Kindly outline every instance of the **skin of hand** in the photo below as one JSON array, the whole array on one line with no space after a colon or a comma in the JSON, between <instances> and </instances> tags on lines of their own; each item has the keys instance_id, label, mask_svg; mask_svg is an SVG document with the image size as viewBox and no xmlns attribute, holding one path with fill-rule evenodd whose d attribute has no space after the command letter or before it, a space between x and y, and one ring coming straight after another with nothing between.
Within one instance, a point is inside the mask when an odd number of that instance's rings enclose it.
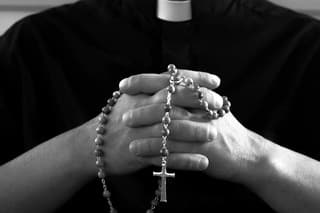
<instances>
[{"instance_id":1,"label":"skin of hand","mask_svg":"<svg viewBox=\"0 0 320 213\"><path fill-rule=\"evenodd\" d=\"M204 132L190 129L190 140L180 140L169 136L168 147L172 156L177 154L186 156L196 153L207 157L209 162L205 171L209 176L239 183L247 187L254 193L266 202L271 208L280 213L301 213L310 212L315 213L320 211L319 199L320 197L320 162L302 154L278 145L251 131L244 127L234 116L231 112L216 120L203 119L204 112L196 107L192 108L190 104L187 112L180 114L173 110L170 112L172 117L176 120L185 120L194 121L192 128L196 129L200 126L206 126L208 130L216 133L215 138L206 142L202 141L193 141L195 137L191 135L202 134ZM148 105L128 111L124 116L126 125L131 128L137 128L147 123L161 123L163 113L161 104ZM132 141L129 146L130 151L143 159L146 163L150 163L154 165L160 165L160 156L159 152L161 145L161 139L152 137L140 139ZM154 92L158 89L167 85L164 81L162 86L159 86L159 79L151 79L145 76L135 76L135 81L130 83L126 79L126 84L121 87L123 91L130 94L143 93L150 93ZM176 100L192 100L192 90L177 89L180 93L173 95L173 104L185 109L186 105L182 102ZM219 107L220 103L218 94L208 89L202 88L206 101L208 101L210 108ZM186 158L180 161L180 169L187 169L191 161ZM188 131L175 132L180 129L172 129L172 135L184 134ZM141 85L146 85L150 85L149 88ZM174 125L169 127L170 130Z\"/></svg>"},{"instance_id":2,"label":"skin of hand","mask_svg":"<svg viewBox=\"0 0 320 213\"><path fill-rule=\"evenodd\" d=\"M184 88L178 88L177 92L173 97L173 105L184 108L188 105L189 110L182 114L173 110L170 115L176 120L186 120L193 121L191 129L188 132L190 135L187 140L180 140L173 137L169 137L168 145L171 155L182 155L187 156L191 154L200 154L206 156L210 162L205 172L210 176L238 182L248 182L253 177L255 168L264 158L268 144L266 140L260 140L259 144L254 138L260 137L246 128L234 117L232 113L228 113L222 118L215 120L209 120L205 115L204 111L200 110L196 95L192 90ZM134 109L127 112L124 117L127 126L135 129L151 123L161 123L162 116L164 115L161 104L154 104ZM144 161L155 165L159 165L160 159L161 137L150 137L142 139L133 140L129 147L131 152L140 157L144 157ZM148 78L149 77L141 75L133 81L121 87L126 92L132 94L141 93L151 93L162 87L166 87L167 83L163 82L162 86L158 86L155 88L151 88L155 84L157 80ZM201 88L208 103L210 108L221 108L221 97L213 91L205 88ZM202 133L198 130L200 126L205 126L209 132L215 132L215 136L212 140L206 141L192 141L192 139L200 136L194 136ZM187 158L179 162L179 169L187 169L191 163ZM171 125L170 128L173 135L186 134L188 131L182 131L178 129L174 129L175 125ZM141 89L140 85L150 84L150 88L142 87ZM186 104L181 101L187 102L193 100L193 104ZM178 163L174 162L176 168Z\"/></svg>"},{"instance_id":3,"label":"skin of hand","mask_svg":"<svg viewBox=\"0 0 320 213\"><path fill-rule=\"evenodd\" d=\"M152 86L157 88L159 91L153 94L123 94L119 99L112 111L109 117L106 127L107 131L104 137L105 142L103 146L106 169L108 175L119 175L133 172L138 170L151 164L153 162L146 162L140 157L129 151L129 144L133 141L144 138L161 138L162 127L161 123L156 123L151 120L136 128L131 128L126 125L128 111L146 106L161 105L166 99L166 88L161 88L156 86L162 86L164 82L169 82L169 75L165 74L143 74L143 76L149 79L162 79ZM177 140L189 140L203 143L213 139L216 135L215 129L209 129L207 125L199 126L195 128L195 122L181 119L177 120L173 116L172 131L176 133L171 135ZM191 170L203 170L207 168L208 162L207 158L200 154L188 154L179 153L170 156L170 163L169 167L179 169L181 168ZM195 72L188 71L185 75L193 77L196 83L211 88L216 88L219 84L219 78L212 75L202 74L195 76ZM176 105L186 107L197 107L197 98L186 100L181 95L181 99L176 99ZM90 133L90 140L93 141L96 135L95 130L98 123L98 117L87 123L86 127ZM176 115L180 117L188 112L180 107L175 107ZM136 80L134 76L129 81L133 86ZM217 98L220 101L213 104L220 106L223 101ZM145 84L143 89L148 89L152 85ZM91 162L95 162L93 154L91 152ZM123 89L125 84L122 82L119 87ZM92 173L96 173L96 169L93 171L91 166ZM194 134L195 130L198 133ZM135 92L140 93L140 91Z\"/></svg>"},{"instance_id":4,"label":"skin of hand","mask_svg":"<svg viewBox=\"0 0 320 213\"><path fill-rule=\"evenodd\" d=\"M171 155L176 153L193 154L200 154L206 156L209 162L208 166L205 171L210 176L236 182L249 183L251 178L254 177L256 167L263 158L267 144L263 143L259 144L251 137L257 137L254 133L248 130L234 117L232 113L228 113L224 117L217 120L209 121L198 119L194 124L193 128L197 130L197 125L204 125L213 130L217 133L213 140L205 142L195 141L177 140L173 138L169 138L168 145ZM145 138L132 141L130 144L130 151L138 156L143 157L145 162L149 162L154 165L159 165L160 160L161 138ZM144 116L143 113L148 112L149 115L157 116L156 107L148 110L138 109L131 112L131 118L125 122L132 128L138 128L140 123L144 123L140 119ZM184 114L183 117L171 115L177 119L192 120L200 117L201 112ZM185 162L180 162L180 169L188 169L188 163L185 158ZM161 120L161 117L153 117L155 122ZM199 132L191 131L191 134L202 134ZM194 135L189 138L195 138Z\"/></svg>"},{"instance_id":5,"label":"skin of hand","mask_svg":"<svg viewBox=\"0 0 320 213\"><path fill-rule=\"evenodd\" d=\"M33 212L37 213L46 212L52 212L62 205L76 193L90 180L96 176L98 170L95 166L94 146L94 140L96 136L95 130L98 124L98 119L97 117L84 124L42 143L5 164L0 166L0 201L0 212ZM152 87L154 88L158 87L154 94L125 94L121 97L110 115L105 137L106 141L104 146L107 175L124 174L132 172L148 165L148 162L143 161L141 157L136 156L129 151L129 145L132 140L148 137L158 137L160 132L159 125L149 121L147 126L133 129L125 125L124 112L145 106L160 104L163 99L164 91L159 88L161 82L168 81L169 76L164 74L159 75L147 75L150 80L156 78L161 80ZM189 163L189 169L197 170L201 170L207 167L207 158L199 154L187 155L189 156L178 155L170 162L173 162L172 167L179 167L186 158ZM209 76L203 73L201 74L197 73L194 79L202 86L210 88L216 88L219 84L219 79L215 76ZM192 122L180 120L175 122L176 132L185 131L189 131L193 126ZM198 128L198 134L191 140L200 141L207 141L207 138L202 136L208 136L210 131L204 126ZM195 103L182 100L178 100L176 104L188 107ZM175 114L180 115L186 114L182 108L175 107ZM174 137L178 140L185 140L188 135L176 134ZM139 85L146 89L152 85L147 84L145 85ZM136 78L131 78L129 82L134 83ZM192 75L196 73L185 73Z\"/></svg>"}]
</instances>

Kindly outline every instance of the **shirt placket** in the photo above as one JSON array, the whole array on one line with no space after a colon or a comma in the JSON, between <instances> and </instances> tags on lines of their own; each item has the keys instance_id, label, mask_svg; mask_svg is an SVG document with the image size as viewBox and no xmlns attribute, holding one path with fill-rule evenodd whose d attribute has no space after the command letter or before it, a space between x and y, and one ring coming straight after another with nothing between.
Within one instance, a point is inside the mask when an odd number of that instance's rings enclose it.
<instances>
[{"instance_id":1,"label":"shirt placket","mask_svg":"<svg viewBox=\"0 0 320 213\"><path fill-rule=\"evenodd\" d=\"M162 59L161 63L162 69L166 68L168 64L175 64L178 68L189 69L192 67L192 45L191 41L192 37L192 22L170 22L162 21L161 24L161 42L162 40L161 51Z\"/></svg>"}]
</instances>

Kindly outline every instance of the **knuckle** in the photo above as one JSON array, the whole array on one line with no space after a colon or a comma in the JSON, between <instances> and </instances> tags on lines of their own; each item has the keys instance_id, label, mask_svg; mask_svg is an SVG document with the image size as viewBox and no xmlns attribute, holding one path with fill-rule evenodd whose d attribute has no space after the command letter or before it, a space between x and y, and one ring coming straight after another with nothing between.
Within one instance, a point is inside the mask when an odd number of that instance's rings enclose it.
<instances>
[{"instance_id":1,"label":"knuckle","mask_svg":"<svg viewBox=\"0 0 320 213\"><path fill-rule=\"evenodd\" d=\"M204 136L206 137L208 134L208 133L207 129L202 127L203 126L197 125L193 128L193 133L195 138L198 140L203 140Z\"/></svg>"},{"instance_id":2,"label":"knuckle","mask_svg":"<svg viewBox=\"0 0 320 213\"><path fill-rule=\"evenodd\" d=\"M204 139L208 141L212 140L212 133L211 129L212 129L210 125L205 125L205 138Z\"/></svg>"},{"instance_id":3,"label":"knuckle","mask_svg":"<svg viewBox=\"0 0 320 213\"><path fill-rule=\"evenodd\" d=\"M190 116L191 113L186 110L179 107L173 107L171 111L170 112L170 117L171 115L173 119L184 119L188 120Z\"/></svg>"},{"instance_id":4,"label":"knuckle","mask_svg":"<svg viewBox=\"0 0 320 213\"><path fill-rule=\"evenodd\" d=\"M153 149L151 148L153 147L152 144L154 144L150 141L149 143L149 141L145 141L144 145L145 144L144 148L145 146L145 152L147 153L151 153Z\"/></svg>"},{"instance_id":5,"label":"knuckle","mask_svg":"<svg viewBox=\"0 0 320 213\"><path fill-rule=\"evenodd\" d=\"M182 128L180 122L176 121L172 121L171 125L170 123L171 127L171 134L176 136L177 134L178 133L182 131Z\"/></svg>"},{"instance_id":6,"label":"knuckle","mask_svg":"<svg viewBox=\"0 0 320 213\"><path fill-rule=\"evenodd\" d=\"M201 133L198 133L202 135L199 135L199 139L203 140L204 141L210 141L214 139L216 135L215 127L214 129L210 124L205 124L207 125L203 125L205 126L201 128Z\"/></svg>"},{"instance_id":7,"label":"knuckle","mask_svg":"<svg viewBox=\"0 0 320 213\"><path fill-rule=\"evenodd\" d=\"M209 131L209 133L208 140L211 141L216 139L218 135L218 132L216 128L211 125L208 125Z\"/></svg>"},{"instance_id":8,"label":"knuckle","mask_svg":"<svg viewBox=\"0 0 320 213\"><path fill-rule=\"evenodd\" d=\"M207 80L208 78L208 74L203 72L196 72L198 73L198 77L199 81L201 81L202 82Z\"/></svg>"},{"instance_id":9,"label":"knuckle","mask_svg":"<svg viewBox=\"0 0 320 213\"><path fill-rule=\"evenodd\" d=\"M198 159L190 156L187 161L187 168L190 170L196 170L198 162Z\"/></svg>"},{"instance_id":10,"label":"knuckle","mask_svg":"<svg viewBox=\"0 0 320 213\"><path fill-rule=\"evenodd\" d=\"M163 108L164 107L164 103L166 103L166 91L167 90L163 89L153 95L152 98L152 103L159 103L163 104Z\"/></svg>"}]
</instances>

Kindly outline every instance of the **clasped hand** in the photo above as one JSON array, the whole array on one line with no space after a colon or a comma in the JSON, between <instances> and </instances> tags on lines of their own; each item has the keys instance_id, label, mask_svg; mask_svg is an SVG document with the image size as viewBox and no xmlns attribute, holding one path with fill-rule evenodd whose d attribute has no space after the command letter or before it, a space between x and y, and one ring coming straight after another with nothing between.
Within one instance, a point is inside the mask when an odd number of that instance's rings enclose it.
<instances>
[{"instance_id":1,"label":"clasped hand","mask_svg":"<svg viewBox=\"0 0 320 213\"><path fill-rule=\"evenodd\" d=\"M216 120L207 119L205 112L199 102L196 92L185 87L178 86L172 100L173 107L170 113L172 121L170 125L170 137L167 145L170 151L168 162L169 168L187 170L205 171L209 176L236 181L245 180L250 173L255 162L261 153L261 144L257 144L251 140L252 132L248 130L230 113ZM107 170L109 174L123 174L133 172L149 165L160 166L160 154L162 125L161 121L164 114L164 105L166 101L169 74L140 74L124 79L120 84L120 89L123 93L112 113L107 127L108 131L106 135L107 141L105 147ZM206 101L211 109L218 109L222 107L223 101L221 96L214 91L220 84L220 80L217 76L206 73L186 70L180 70L182 75L192 78L196 84L200 85Z\"/></svg>"}]
</instances>

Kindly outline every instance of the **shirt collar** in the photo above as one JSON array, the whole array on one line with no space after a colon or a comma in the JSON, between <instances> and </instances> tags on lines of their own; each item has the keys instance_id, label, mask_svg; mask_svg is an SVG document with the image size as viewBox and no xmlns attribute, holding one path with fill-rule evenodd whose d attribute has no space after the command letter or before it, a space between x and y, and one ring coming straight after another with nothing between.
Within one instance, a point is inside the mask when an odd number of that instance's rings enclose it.
<instances>
[{"instance_id":1,"label":"shirt collar","mask_svg":"<svg viewBox=\"0 0 320 213\"><path fill-rule=\"evenodd\" d=\"M188 21L192 20L192 11L191 0L178 1L166 0L158 0L157 3L157 17L162 20L175 22L179 22Z\"/></svg>"},{"instance_id":2,"label":"shirt collar","mask_svg":"<svg viewBox=\"0 0 320 213\"><path fill-rule=\"evenodd\" d=\"M163 23L157 16L157 0L80 0L86 2L92 5L98 9L102 14L106 13L109 14L111 10L113 14L117 17L125 20L133 24L138 29L142 29L146 33L150 35L154 38L157 38L161 33L161 23ZM197 26L197 24L202 22L203 20L212 19L212 17L219 16L230 13L232 13L236 10L231 9L234 2L245 1L245 0L192 0L192 21L180 22L182 25L186 25ZM174 23L176 22L163 22L165 23ZM181 24L177 24L179 25L174 26L181 26Z\"/></svg>"},{"instance_id":3,"label":"shirt collar","mask_svg":"<svg viewBox=\"0 0 320 213\"><path fill-rule=\"evenodd\" d=\"M111 6L114 10L115 9L125 16L135 15L150 21L157 19L157 0L84 0L95 4ZM232 3L236 1L242 1L240 0L192 0L191 5L192 3L192 14L193 20L203 17L209 14L214 15L220 15L226 12L229 8Z\"/></svg>"}]
</instances>

